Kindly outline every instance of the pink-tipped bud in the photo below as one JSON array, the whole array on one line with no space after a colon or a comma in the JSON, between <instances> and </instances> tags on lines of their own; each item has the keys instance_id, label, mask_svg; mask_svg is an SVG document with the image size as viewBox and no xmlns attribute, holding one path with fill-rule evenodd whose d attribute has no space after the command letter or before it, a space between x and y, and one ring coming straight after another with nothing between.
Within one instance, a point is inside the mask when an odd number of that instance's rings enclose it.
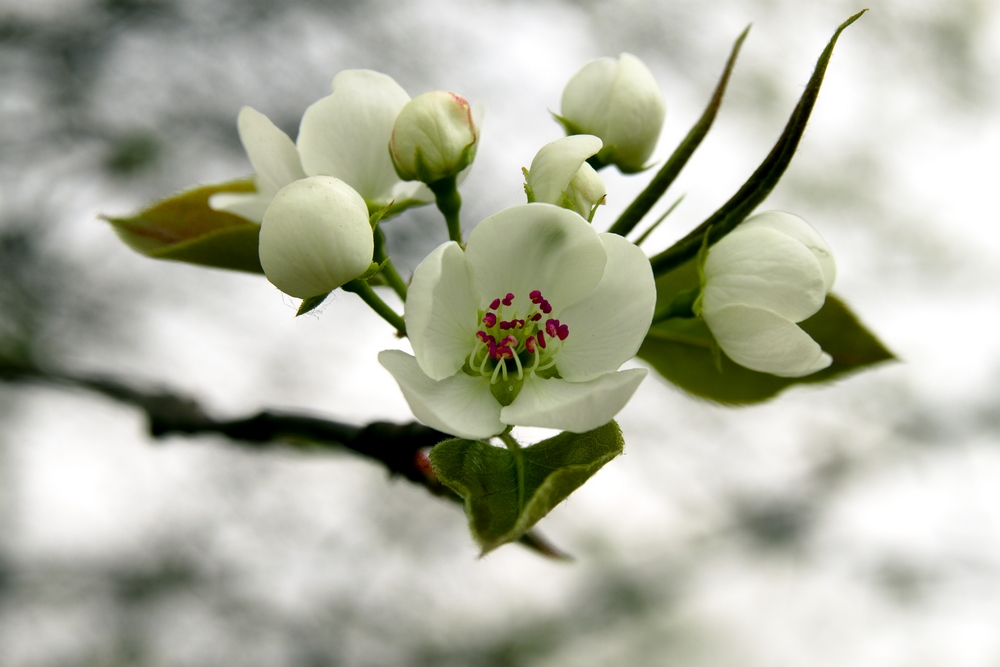
<instances>
[{"instance_id":1,"label":"pink-tipped bud","mask_svg":"<svg viewBox=\"0 0 1000 667\"><path fill-rule=\"evenodd\" d=\"M390 155L397 173L401 179L411 181L417 180L430 183L455 176L469 165L475 157L478 135L470 105L463 97L446 91L433 91L418 96L407 103L396 118L389 144Z\"/></svg>"}]
</instances>

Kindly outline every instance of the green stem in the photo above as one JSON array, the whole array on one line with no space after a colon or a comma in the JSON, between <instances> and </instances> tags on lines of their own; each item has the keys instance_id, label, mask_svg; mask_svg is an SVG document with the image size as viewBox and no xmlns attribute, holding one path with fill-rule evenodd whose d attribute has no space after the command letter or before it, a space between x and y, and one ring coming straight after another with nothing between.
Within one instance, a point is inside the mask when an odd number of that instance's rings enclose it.
<instances>
[{"instance_id":1,"label":"green stem","mask_svg":"<svg viewBox=\"0 0 1000 667\"><path fill-rule=\"evenodd\" d=\"M402 317L398 314L381 299L367 282L360 280L352 280L341 287L346 291L354 293L367 303L371 308L391 325L396 328L399 336L406 336L406 330L405 323Z\"/></svg>"},{"instance_id":2,"label":"green stem","mask_svg":"<svg viewBox=\"0 0 1000 667\"><path fill-rule=\"evenodd\" d=\"M518 481L518 508L520 512L524 507L525 474L524 469L523 451L520 445L510 434L510 428L500 435L500 438L514 458L517 471Z\"/></svg>"},{"instance_id":3,"label":"green stem","mask_svg":"<svg viewBox=\"0 0 1000 667\"><path fill-rule=\"evenodd\" d=\"M400 298L405 302L407 294L407 286L396 270L389 257L386 249L385 240L385 236L380 227L377 223L373 229L374 237L374 252L373 261L380 264L384 261L387 261L381 272L389 285Z\"/></svg>"},{"instance_id":4,"label":"green stem","mask_svg":"<svg viewBox=\"0 0 1000 667\"><path fill-rule=\"evenodd\" d=\"M697 287L691 290L679 293L670 303L654 313L652 323L655 324L668 319L677 318L692 318L697 316L694 310L694 305L700 295L701 291L701 287Z\"/></svg>"},{"instance_id":5,"label":"green stem","mask_svg":"<svg viewBox=\"0 0 1000 667\"><path fill-rule=\"evenodd\" d=\"M437 206L444 216L447 223L450 239L461 245L463 243L460 220L460 211L462 200L457 188L457 177L453 176L428 184L428 186L435 195Z\"/></svg>"}]
</instances>

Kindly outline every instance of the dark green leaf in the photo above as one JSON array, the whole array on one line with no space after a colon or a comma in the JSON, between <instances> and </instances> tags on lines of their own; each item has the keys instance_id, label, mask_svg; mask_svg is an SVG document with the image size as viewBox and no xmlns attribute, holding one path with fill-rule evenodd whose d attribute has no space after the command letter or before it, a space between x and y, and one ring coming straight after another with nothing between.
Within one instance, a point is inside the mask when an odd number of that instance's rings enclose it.
<instances>
[{"instance_id":1,"label":"dark green leaf","mask_svg":"<svg viewBox=\"0 0 1000 667\"><path fill-rule=\"evenodd\" d=\"M840 25L819 58L815 70L777 143L759 167L731 199L689 234L669 248L651 259L655 276L660 275L680 265L697 254L706 230L711 227L710 244L716 243L747 217L769 194L783 175L797 148L817 98L834 47L841 33L868 10L863 10Z\"/></svg>"},{"instance_id":2,"label":"dark green leaf","mask_svg":"<svg viewBox=\"0 0 1000 667\"><path fill-rule=\"evenodd\" d=\"M440 481L452 489L464 499L471 531L484 554L506 543L516 540L593 475L606 463L621 453L624 445L619 426L614 421L584 434L566 432L515 452L480 441L457 439L438 444L430 453L431 463Z\"/></svg>"},{"instance_id":3,"label":"dark green leaf","mask_svg":"<svg viewBox=\"0 0 1000 667\"><path fill-rule=\"evenodd\" d=\"M720 108L724 93L738 54L750 28L749 25L738 38L735 43L721 78L716 87L707 107L700 118L647 187L639 194L608 231L624 236L630 232L651 209L674 181L709 131Z\"/></svg>"},{"instance_id":4,"label":"dark green leaf","mask_svg":"<svg viewBox=\"0 0 1000 667\"><path fill-rule=\"evenodd\" d=\"M734 363L723 354L713 352L714 340L704 321L698 318L668 320L652 326L637 354L669 381L694 395L727 404L748 404L767 400L791 385L824 382L884 361L893 360L894 356L867 330L838 298L829 294L824 305L816 314L799 324L834 359L831 367L802 378L785 378L750 370ZM657 282L659 308L669 304L674 295L685 292L698 284L694 260L659 278ZM716 361L721 356L721 371Z\"/></svg>"},{"instance_id":5,"label":"dark green leaf","mask_svg":"<svg viewBox=\"0 0 1000 667\"><path fill-rule=\"evenodd\" d=\"M236 215L211 209L208 205L208 197L218 192L254 192L254 185L250 179L215 185L199 187L167 198L128 218L103 218L111 223L121 239L133 249L149 257L187 262L207 266L245 271L255 273L263 273L258 257L259 225Z\"/></svg>"}]
</instances>

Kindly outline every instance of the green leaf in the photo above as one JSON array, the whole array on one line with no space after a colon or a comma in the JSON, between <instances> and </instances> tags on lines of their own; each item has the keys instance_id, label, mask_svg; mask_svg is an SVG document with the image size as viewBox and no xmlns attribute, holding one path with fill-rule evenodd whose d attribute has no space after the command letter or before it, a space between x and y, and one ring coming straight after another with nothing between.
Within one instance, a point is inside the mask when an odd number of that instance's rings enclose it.
<instances>
[{"instance_id":1,"label":"green leaf","mask_svg":"<svg viewBox=\"0 0 1000 667\"><path fill-rule=\"evenodd\" d=\"M241 180L217 185L204 186L185 191L161 201L127 218L103 217L112 225L122 240L134 250L149 257L187 262L207 266L259 273L263 273L258 256L259 225L236 215L211 209L208 205L209 196L219 192L254 192L253 180Z\"/></svg>"},{"instance_id":2,"label":"green leaf","mask_svg":"<svg viewBox=\"0 0 1000 667\"><path fill-rule=\"evenodd\" d=\"M834 47L841 33L868 10L862 10L839 26L821 55L800 99L776 144L758 168L734 196L700 225L672 246L651 259L654 274L658 276L680 265L697 254L706 230L711 227L710 245L716 243L747 217L769 194L783 175L792 158L804 131L817 98Z\"/></svg>"},{"instance_id":3,"label":"green leaf","mask_svg":"<svg viewBox=\"0 0 1000 667\"><path fill-rule=\"evenodd\" d=\"M828 295L825 304L816 314L799 324L833 359L831 366L814 374L798 378L786 378L757 372L738 365L720 353L708 328L701 318L675 318L653 325L637 355L647 362L667 380L694 395L726 404L747 404L765 401L792 385L821 383L896 358L858 320L843 302L833 295ZM699 284L695 262L691 260L678 269L657 279L658 308L668 305L674 297Z\"/></svg>"},{"instance_id":4,"label":"green leaf","mask_svg":"<svg viewBox=\"0 0 1000 667\"><path fill-rule=\"evenodd\" d=\"M621 453L624 443L618 425L613 421L592 431L580 434L565 432L529 447L512 451L480 441L457 439L443 442L434 447L430 454L430 461L440 481L458 493L464 500L472 534L485 554L506 543L516 540L593 475L606 463Z\"/></svg>"},{"instance_id":5,"label":"green leaf","mask_svg":"<svg viewBox=\"0 0 1000 667\"><path fill-rule=\"evenodd\" d=\"M651 182L636 198L607 231L624 236L630 232L652 208L674 181L709 131L720 107L731 73L742 45L750 29L749 25L736 40L722 75L706 108L702 115Z\"/></svg>"},{"instance_id":6,"label":"green leaf","mask_svg":"<svg viewBox=\"0 0 1000 667\"><path fill-rule=\"evenodd\" d=\"M303 315L319 307L327 298L331 292L327 292L322 294L303 299L296 313L296 317Z\"/></svg>"}]
</instances>

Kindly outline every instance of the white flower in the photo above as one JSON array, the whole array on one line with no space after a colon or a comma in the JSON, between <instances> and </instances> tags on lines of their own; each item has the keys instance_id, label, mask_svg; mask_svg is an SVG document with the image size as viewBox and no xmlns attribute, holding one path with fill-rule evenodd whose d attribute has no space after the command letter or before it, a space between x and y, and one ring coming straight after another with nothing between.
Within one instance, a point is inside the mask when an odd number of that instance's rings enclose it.
<instances>
[{"instance_id":1,"label":"white flower","mask_svg":"<svg viewBox=\"0 0 1000 667\"><path fill-rule=\"evenodd\" d=\"M332 82L333 94L313 103L303 115L297 140L297 145L306 174L332 176L343 180L360 194L373 211L394 201L397 207L427 203L435 200L430 191L420 183L407 183L399 178L390 158L388 148L394 124L399 113L410 100L406 92L389 76L369 70L347 70L339 73Z\"/></svg>"},{"instance_id":2,"label":"white flower","mask_svg":"<svg viewBox=\"0 0 1000 667\"><path fill-rule=\"evenodd\" d=\"M642 170L655 149L665 116L665 104L663 96L652 74L638 58L623 52L619 59L605 58L590 62L571 78L563 92L561 104L561 120L573 128L572 133L594 134L603 140L604 147L597 157L605 164L615 164L624 174Z\"/></svg>"},{"instance_id":3,"label":"white flower","mask_svg":"<svg viewBox=\"0 0 1000 667\"><path fill-rule=\"evenodd\" d=\"M573 135L548 143L539 150L526 173L526 189L530 201L553 204L575 211L589 221L595 208L604 201L606 190L602 179L585 160L601 151L602 141L593 135Z\"/></svg>"},{"instance_id":4,"label":"white flower","mask_svg":"<svg viewBox=\"0 0 1000 667\"><path fill-rule=\"evenodd\" d=\"M405 105L396 119L389 144L389 151L397 173L403 180L433 183L442 179L456 176L472 163L476 152L478 137L478 131L471 107L466 99L454 93L443 91L432 91L418 96Z\"/></svg>"},{"instance_id":5,"label":"white flower","mask_svg":"<svg viewBox=\"0 0 1000 667\"><path fill-rule=\"evenodd\" d=\"M241 141L255 170L256 193L216 193L209 198L210 207L217 210L223 210L259 223L263 218L265 210L279 190L294 181L305 177L296 146L286 134L275 126L266 116L249 107L243 107L238 116L238 130Z\"/></svg>"},{"instance_id":6,"label":"white flower","mask_svg":"<svg viewBox=\"0 0 1000 667\"><path fill-rule=\"evenodd\" d=\"M655 287L649 261L637 247L616 234L599 234L576 213L551 205L535 203L511 207L484 220L472 231L465 251L454 241L439 246L416 268L406 304L405 321L415 357L398 350L381 351L379 361L395 377L416 418L430 426L465 438L485 438L502 432L508 425L536 426L583 432L608 422L626 403L648 371L644 369L616 370L636 353L650 325L655 301Z\"/></svg>"},{"instance_id":7,"label":"white flower","mask_svg":"<svg viewBox=\"0 0 1000 667\"><path fill-rule=\"evenodd\" d=\"M829 366L833 360L817 343L796 324L816 313L823 305L835 278L835 264L829 248L817 231L800 217L787 213L772 210L749 218L709 249L703 270L703 289L701 297L701 314L722 350L735 362L750 369L785 377L805 376Z\"/></svg>"},{"instance_id":8,"label":"white flower","mask_svg":"<svg viewBox=\"0 0 1000 667\"><path fill-rule=\"evenodd\" d=\"M264 214L259 237L259 257L267 279L284 293L301 298L322 295L361 275L370 267L373 255L373 235L365 202L358 193L341 180L324 175L294 181L277 192Z\"/></svg>"}]
</instances>

